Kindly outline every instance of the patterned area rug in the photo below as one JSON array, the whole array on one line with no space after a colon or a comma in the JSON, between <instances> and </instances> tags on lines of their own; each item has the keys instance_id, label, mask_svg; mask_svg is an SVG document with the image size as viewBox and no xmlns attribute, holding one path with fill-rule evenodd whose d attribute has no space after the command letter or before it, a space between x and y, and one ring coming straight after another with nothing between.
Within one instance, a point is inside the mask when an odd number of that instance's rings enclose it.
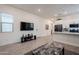
<instances>
[{"instance_id":1,"label":"patterned area rug","mask_svg":"<svg viewBox=\"0 0 79 59\"><path fill-rule=\"evenodd\" d=\"M64 49L63 51L64 46L63 48L53 47L49 47L51 46L46 47L46 45L44 45L34 50L24 54L25 55L79 55L79 53L77 53Z\"/></svg>"}]
</instances>

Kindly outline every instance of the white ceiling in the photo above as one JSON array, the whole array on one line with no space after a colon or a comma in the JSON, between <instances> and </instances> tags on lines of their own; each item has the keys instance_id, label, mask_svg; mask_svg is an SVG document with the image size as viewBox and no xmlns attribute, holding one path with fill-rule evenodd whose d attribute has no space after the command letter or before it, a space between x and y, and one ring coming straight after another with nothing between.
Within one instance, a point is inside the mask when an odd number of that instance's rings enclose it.
<instances>
[{"instance_id":1,"label":"white ceiling","mask_svg":"<svg viewBox=\"0 0 79 59\"><path fill-rule=\"evenodd\" d=\"M12 4L14 5L10 5L12 6L23 10L37 15L45 18L49 18L55 16L60 16L61 14L61 16L72 13L79 12L79 4ZM40 9L40 12L38 12L38 9Z\"/></svg>"}]
</instances>

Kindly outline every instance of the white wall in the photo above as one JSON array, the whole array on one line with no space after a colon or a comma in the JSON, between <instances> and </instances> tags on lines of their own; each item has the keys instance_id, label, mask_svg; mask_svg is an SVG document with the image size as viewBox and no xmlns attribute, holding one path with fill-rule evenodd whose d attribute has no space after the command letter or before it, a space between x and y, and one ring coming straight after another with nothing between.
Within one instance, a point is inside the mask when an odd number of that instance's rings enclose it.
<instances>
[{"instance_id":1,"label":"white wall","mask_svg":"<svg viewBox=\"0 0 79 59\"><path fill-rule=\"evenodd\" d=\"M58 34L54 34L53 38L54 37L53 39L56 41L68 44L72 45L77 46L79 47L79 35L75 35L74 33L74 35L70 34L56 33ZM63 24L63 27L69 27L69 24L72 23L79 23L79 14L78 13L74 13L76 14L73 14L61 17L63 19L59 21L57 21L53 24Z\"/></svg>"},{"instance_id":2,"label":"white wall","mask_svg":"<svg viewBox=\"0 0 79 59\"><path fill-rule=\"evenodd\" d=\"M49 24L51 26L51 21L49 20L47 20L38 16L32 14L18 9L7 5L0 5L0 12L7 13L11 15L13 15L14 19L13 18L14 22L14 30L13 28L14 31L10 33L0 33L0 46L12 43L19 42L20 42L20 39L23 33L24 34L32 33L37 35L37 37L46 36L50 35L50 31L51 27L50 28L49 30L45 30L45 24ZM20 23L21 21L30 22L34 23L34 31L20 31Z\"/></svg>"}]
</instances>

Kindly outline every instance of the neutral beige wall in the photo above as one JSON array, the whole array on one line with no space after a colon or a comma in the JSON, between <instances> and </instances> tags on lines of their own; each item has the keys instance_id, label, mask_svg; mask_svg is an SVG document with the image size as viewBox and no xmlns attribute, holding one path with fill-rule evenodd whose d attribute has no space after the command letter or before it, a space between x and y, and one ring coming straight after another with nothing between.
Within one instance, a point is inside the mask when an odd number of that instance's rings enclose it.
<instances>
[{"instance_id":1,"label":"neutral beige wall","mask_svg":"<svg viewBox=\"0 0 79 59\"><path fill-rule=\"evenodd\" d=\"M2 45L10 44L10 43L20 42L20 38L21 38L22 34L28 34L28 33L32 33L38 36L37 37L46 36L50 35L50 29L49 30L45 30L45 24L49 24L51 26L50 23L52 22L50 20L46 20L47 19L41 18L41 17L32 14L7 5L0 5L0 12L7 13L14 16L13 17L14 19L13 20L14 20L14 28L13 29L14 31L10 33L0 33L0 46L2 46ZM35 26L34 28L34 31L20 31L20 23L21 21L24 21L24 22L31 22L34 23ZM51 28L51 27L50 28Z\"/></svg>"}]
</instances>

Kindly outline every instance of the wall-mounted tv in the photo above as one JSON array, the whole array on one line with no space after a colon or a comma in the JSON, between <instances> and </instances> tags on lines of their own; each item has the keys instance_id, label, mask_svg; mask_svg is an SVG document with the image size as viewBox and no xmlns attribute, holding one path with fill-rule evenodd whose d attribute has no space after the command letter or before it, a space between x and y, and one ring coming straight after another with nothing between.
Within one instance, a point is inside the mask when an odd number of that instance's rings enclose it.
<instances>
[{"instance_id":1,"label":"wall-mounted tv","mask_svg":"<svg viewBox=\"0 0 79 59\"><path fill-rule=\"evenodd\" d=\"M70 28L74 28L79 27L79 24L70 24L69 26Z\"/></svg>"},{"instance_id":2,"label":"wall-mounted tv","mask_svg":"<svg viewBox=\"0 0 79 59\"><path fill-rule=\"evenodd\" d=\"M34 23L25 22L21 22L20 25L20 29L21 31L25 31L34 30Z\"/></svg>"},{"instance_id":3,"label":"wall-mounted tv","mask_svg":"<svg viewBox=\"0 0 79 59\"><path fill-rule=\"evenodd\" d=\"M62 32L62 24L59 24L54 26L54 31L57 32Z\"/></svg>"},{"instance_id":4,"label":"wall-mounted tv","mask_svg":"<svg viewBox=\"0 0 79 59\"><path fill-rule=\"evenodd\" d=\"M69 32L79 32L79 24L70 24L69 26L70 28L69 27Z\"/></svg>"}]
</instances>

